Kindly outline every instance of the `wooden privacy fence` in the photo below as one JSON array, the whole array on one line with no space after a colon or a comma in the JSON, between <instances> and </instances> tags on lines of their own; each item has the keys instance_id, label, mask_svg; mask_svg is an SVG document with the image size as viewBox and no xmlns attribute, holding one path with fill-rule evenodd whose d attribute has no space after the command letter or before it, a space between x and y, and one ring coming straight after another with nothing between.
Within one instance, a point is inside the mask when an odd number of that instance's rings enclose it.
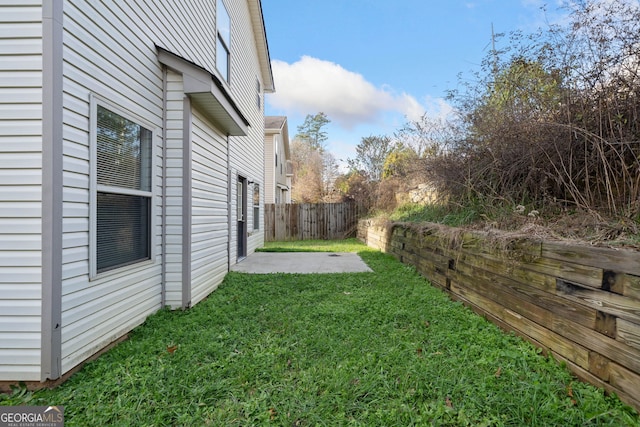
<instances>
[{"instance_id":1,"label":"wooden privacy fence","mask_svg":"<svg viewBox=\"0 0 640 427\"><path fill-rule=\"evenodd\" d=\"M465 232L432 224L422 225L418 228L400 224L375 224L368 219L359 224L358 237L369 245L394 255L405 263L413 265L434 284L502 328L515 332L564 362L579 378L617 394L622 400L640 410L640 253L632 250L601 248L518 237Z\"/></svg>"},{"instance_id":2,"label":"wooden privacy fence","mask_svg":"<svg viewBox=\"0 0 640 427\"><path fill-rule=\"evenodd\" d=\"M309 240L313 239L330 240L343 239L350 236L356 236L359 210L357 204L352 202L344 203L265 204L265 241Z\"/></svg>"}]
</instances>

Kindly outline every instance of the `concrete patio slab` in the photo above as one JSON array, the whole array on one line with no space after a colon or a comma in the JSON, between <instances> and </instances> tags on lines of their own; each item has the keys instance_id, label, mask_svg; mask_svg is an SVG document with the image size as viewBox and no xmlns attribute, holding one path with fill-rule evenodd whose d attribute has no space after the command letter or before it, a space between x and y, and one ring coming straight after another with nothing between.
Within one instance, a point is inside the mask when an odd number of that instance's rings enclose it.
<instances>
[{"instance_id":1,"label":"concrete patio slab","mask_svg":"<svg viewBox=\"0 0 640 427\"><path fill-rule=\"evenodd\" d=\"M336 253L320 252L255 252L231 268L232 271L257 274L282 273L298 273L302 274L317 273L340 273L363 272L373 272L357 254L345 252Z\"/></svg>"}]
</instances>

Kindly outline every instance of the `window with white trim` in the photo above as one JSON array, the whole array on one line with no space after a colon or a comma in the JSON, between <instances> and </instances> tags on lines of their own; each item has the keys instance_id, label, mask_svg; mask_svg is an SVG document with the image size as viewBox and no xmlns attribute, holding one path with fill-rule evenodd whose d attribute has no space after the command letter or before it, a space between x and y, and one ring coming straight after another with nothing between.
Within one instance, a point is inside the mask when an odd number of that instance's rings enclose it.
<instances>
[{"instance_id":1,"label":"window with white trim","mask_svg":"<svg viewBox=\"0 0 640 427\"><path fill-rule=\"evenodd\" d=\"M230 62L231 30L231 21L230 16L222 0L217 0L216 18L217 24L216 58L216 67L226 82L229 82L230 78Z\"/></svg>"},{"instance_id":2,"label":"window with white trim","mask_svg":"<svg viewBox=\"0 0 640 427\"><path fill-rule=\"evenodd\" d=\"M92 110L92 238L92 275L96 275L110 270L152 259L152 212L153 194L152 175L153 153L153 133L148 125L144 125L117 108L95 101Z\"/></svg>"},{"instance_id":3,"label":"window with white trim","mask_svg":"<svg viewBox=\"0 0 640 427\"><path fill-rule=\"evenodd\" d=\"M260 186L258 183L254 183L253 186L253 230L260 230Z\"/></svg>"}]
</instances>

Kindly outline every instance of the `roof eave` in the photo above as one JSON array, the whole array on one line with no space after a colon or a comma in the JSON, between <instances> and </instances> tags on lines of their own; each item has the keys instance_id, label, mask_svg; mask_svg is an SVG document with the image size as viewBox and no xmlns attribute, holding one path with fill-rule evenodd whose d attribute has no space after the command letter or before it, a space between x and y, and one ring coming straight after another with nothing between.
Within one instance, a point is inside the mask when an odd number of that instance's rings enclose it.
<instances>
[{"instance_id":1,"label":"roof eave","mask_svg":"<svg viewBox=\"0 0 640 427\"><path fill-rule=\"evenodd\" d=\"M271 64L268 44L261 3L261 0L248 0L248 4L251 18L251 23L254 31L256 46L258 51L259 61L263 83L263 91L266 93L271 93L275 92L275 88Z\"/></svg>"},{"instance_id":2,"label":"roof eave","mask_svg":"<svg viewBox=\"0 0 640 427\"><path fill-rule=\"evenodd\" d=\"M214 75L205 69L157 45L158 59L161 63L183 75L184 87L184 93L189 96L197 107L201 110L217 125L230 136L247 136L249 123L224 87L223 83Z\"/></svg>"}]
</instances>

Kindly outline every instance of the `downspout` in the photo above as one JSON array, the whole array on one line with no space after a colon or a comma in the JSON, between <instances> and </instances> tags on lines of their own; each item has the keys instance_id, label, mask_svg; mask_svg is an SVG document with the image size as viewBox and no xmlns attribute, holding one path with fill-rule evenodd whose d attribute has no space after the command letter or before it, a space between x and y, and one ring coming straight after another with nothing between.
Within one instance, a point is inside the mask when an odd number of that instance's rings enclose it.
<instances>
[{"instance_id":1,"label":"downspout","mask_svg":"<svg viewBox=\"0 0 640 427\"><path fill-rule=\"evenodd\" d=\"M226 153L227 159L228 186L227 184L228 220L228 228L227 251L227 262L228 264L227 271L230 271L232 263L231 261L232 251L231 247L232 233L232 223L233 219L232 212L232 190L233 186L231 166L230 155L230 138L227 134L226 140L227 144L227 148Z\"/></svg>"},{"instance_id":2,"label":"downspout","mask_svg":"<svg viewBox=\"0 0 640 427\"><path fill-rule=\"evenodd\" d=\"M63 239L63 81L63 2L55 0L44 0L42 4L42 137L42 243L41 318L41 344L40 377L41 381L59 378L62 374L61 360L62 356L61 341L62 319L62 261Z\"/></svg>"},{"instance_id":3,"label":"downspout","mask_svg":"<svg viewBox=\"0 0 640 427\"><path fill-rule=\"evenodd\" d=\"M182 186L182 308L185 309L191 307L191 278L192 268L191 261L192 207L192 119L191 105L190 98L185 95L183 102L183 122L182 167L182 175L183 179Z\"/></svg>"},{"instance_id":4,"label":"downspout","mask_svg":"<svg viewBox=\"0 0 640 427\"><path fill-rule=\"evenodd\" d=\"M166 246L167 224L167 211L166 207L167 193L167 133L167 92L168 88L167 75L167 68L164 64L162 67L163 79L163 89L162 134L162 211L161 215L162 219L161 244L162 255L161 258L162 265L161 272L161 308L164 308L166 304L166 293L167 261Z\"/></svg>"}]
</instances>

